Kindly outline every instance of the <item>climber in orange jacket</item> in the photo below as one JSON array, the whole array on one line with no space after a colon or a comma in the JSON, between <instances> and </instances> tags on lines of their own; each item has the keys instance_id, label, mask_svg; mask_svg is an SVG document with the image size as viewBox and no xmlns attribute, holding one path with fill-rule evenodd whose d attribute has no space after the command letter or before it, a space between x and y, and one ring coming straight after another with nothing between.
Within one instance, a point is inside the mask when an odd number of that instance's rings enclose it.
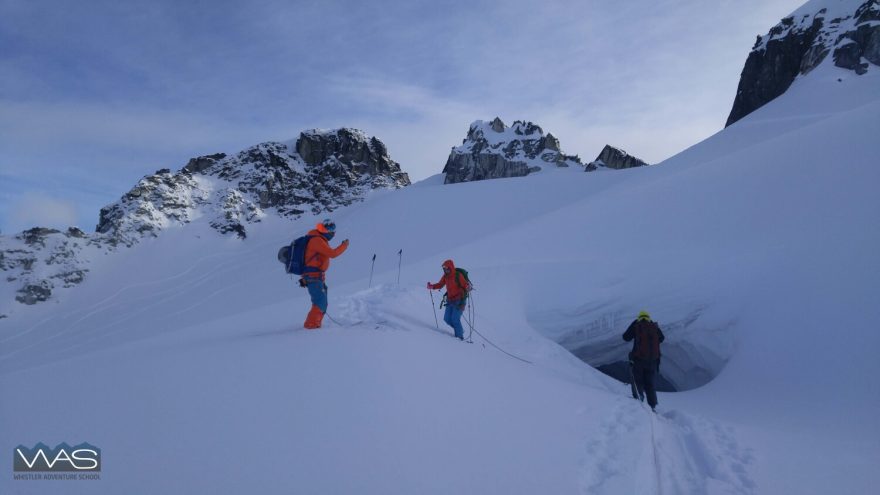
<instances>
[{"instance_id":1,"label":"climber in orange jacket","mask_svg":"<svg viewBox=\"0 0 880 495\"><path fill-rule=\"evenodd\" d=\"M311 230L307 235L312 236L308 243L305 251L305 262L306 268L300 282L304 286L308 289L311 299L312 305L304 324L305 329L316 329L321 327L323 317L327 310L328 301L327 288L325 281L325 274L329 267L330 259L340 256L349 247L349 240L345 239L337 248L331 248L328 243L335 235L336 226L330 219L326 219L322 222L317 224L315 229Z\"/></svg>"}]
</instances>

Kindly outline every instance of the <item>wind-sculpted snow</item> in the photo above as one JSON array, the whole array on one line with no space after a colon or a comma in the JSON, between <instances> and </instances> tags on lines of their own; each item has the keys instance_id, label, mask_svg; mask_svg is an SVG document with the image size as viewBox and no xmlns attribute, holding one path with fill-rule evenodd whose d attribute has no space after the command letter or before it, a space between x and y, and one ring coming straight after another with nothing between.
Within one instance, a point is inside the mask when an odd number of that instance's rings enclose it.
<instances>
[{"instance_id":1,"label":"wind-sculpted snow","mask_svg":"<svg viewBox=\"0 0 880 495\"><path fill-rule=\"evenodd\" d=\"M671 297L666 300L655 300L651 305L653 311L666 317L663 321L658 321L669 342L663 346L660 374L678 391L689 390L706 384L721 372L735 350L735 343L731 328L735 327L735 322L713 313L710 302L679 300ZM640 307L615 301L593 301L575 308L555 308L551 310L535 311L529 315L529 321L538 331L554 339L581 359L597 368L626 362L632 343L622 341L622 333L633 320ZM616 378L628 381L627 373Z\"/></svg>"}]
</instances>

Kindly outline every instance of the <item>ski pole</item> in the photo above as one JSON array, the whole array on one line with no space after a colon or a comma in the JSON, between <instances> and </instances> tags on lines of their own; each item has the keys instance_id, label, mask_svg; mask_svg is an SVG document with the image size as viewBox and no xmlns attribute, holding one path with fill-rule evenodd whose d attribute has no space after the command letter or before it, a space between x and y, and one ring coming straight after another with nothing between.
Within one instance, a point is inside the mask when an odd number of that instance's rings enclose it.
<instances>
[{"instance_id":1,"label":"ski pole","mask_svg":"<svg viewBox=\"0 0 880 495\"><path fill-rule=\"evenodd\" d=\"M467 342L473 343L472 338L474 325L473 308L471 298L468 298L467 305L467 311L466 322L468 323L470 330L468 337Z\"/></svg>"},{"instance_id":2,"label":"ski pole","mask_svg":"<svg viewBox=\"0 0 880 495\"><path fill-rule=\"evenodd\" d=\"M401 248L398 253L399 257L399 263L398 274L397 283L399 286L400 276L401 267L402 259L402 248Z\"/></svg>"},{"instance_id":3,"label":"ski pole","mask_svg":"<svg viewBox=\"0 0 880 495\"><path fill-rule=\"evenodd\" d=\"M371 283L372 279L374 266L375 264L376 254L374 254L372 258L371 270L370 275L369 282L369 286L367 287L371 287Z\"/></svg>"},{"instance_id":4,"label":"ski pole","mask_svg":"<svg viewBox=\"0 0 880 495\"><path fill-rule=\"evenodd\" d=\"M439 324L437 319L436 308L433 298L433 293L430 288L429 290L428 288L432 304L432 308L434 312L435 321L435 325L438 331L439 331Z\"/></svg>"}]
</instances>

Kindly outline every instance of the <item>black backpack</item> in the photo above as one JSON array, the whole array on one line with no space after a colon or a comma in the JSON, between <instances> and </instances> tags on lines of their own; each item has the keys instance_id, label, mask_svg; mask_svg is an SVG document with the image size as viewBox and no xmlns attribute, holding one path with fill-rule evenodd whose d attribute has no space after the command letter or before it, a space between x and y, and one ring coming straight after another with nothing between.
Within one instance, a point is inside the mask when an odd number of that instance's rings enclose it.
<instances>
[{"instance_id":1,"label":"black backpack","mask_svg":"<svg viewBox=\"0 0 880 495\"><path fill-rule=\"evenodd\" d=\"M660 357L660 350L659 327L654 321L648 320L640 320L635 329L635 338L633 356L635 358L646 360L658 360Z\"/></svg>"}]
</instances>

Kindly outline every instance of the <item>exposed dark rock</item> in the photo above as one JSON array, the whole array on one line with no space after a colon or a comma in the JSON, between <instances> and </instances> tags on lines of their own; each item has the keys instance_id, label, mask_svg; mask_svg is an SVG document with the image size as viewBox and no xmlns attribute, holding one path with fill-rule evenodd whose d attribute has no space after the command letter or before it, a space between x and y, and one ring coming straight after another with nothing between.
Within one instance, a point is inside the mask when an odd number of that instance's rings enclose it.
<instances>
[{"instance_id":1,"label":"exposed dark rock","mask_svg":"<svg viewBox=\"0 0 880 495\"><path fill-rule=\"evenodd\" d=\"M645 166L649 164L633 156L618 148L608 145L606 145L595 160L587 165L586 171L593 171L599 168L604 167L617 170Z\"/></svg>"},{"instance_id":2,"label":"exposed dark rock","mask_svg":"<svg viewBox=\"0 0 880 495\"><path fill-rule=\"evenodd\" d=\"M541 127L530 122L517 121L509 128L497 117L490 122L478 121L472 123L461 146L453 148L443 170L446 184L499 178L522 177L542 170L544 166L567 167L572 165L583 166L577 156L566 155L561 152L559 140L550 133L545 136Z\"/></svg>"},{"instance_id":3,"label":"exposed dark rock","mask_svg":"<svg viewBox=\"0 0 880 495\"><path fill-rule=\"evenodd\" d=\"M860 75L866 73L870 63L880 66L880 25L872 25L862 24L857 29L843 35L840 42L833 55L835 65L842 68L853 70ZM864 57L866 62L861 61Z\"/></svg>"},{"instance_id":4,"label":"exposed dark rock","mask_svg":"<svg viewBox=\"0 0 880 495\"><path fill-rule=\"evenodd\" d=\"M63 287L67 288L72 287L84 281L85 275L89 270L73 270L69 271L60 273L51 276L50 278L55 279L60 279L63 283Z\"/></svg>"},{"instance_id":5,"label":"exposed dark rock","mask_svg":"<svg viewBox=\"0 0 880 495\"><path fill-rule=\"evenodd\" d=\"M836 66L855 71L859 76L868 70L868 63L880 65L880 26L868 24L880 18L880 0L867 0L854 12L827 20L827 9L822 9L815 13L785 18L764 36L759 36L743 68L734 103L726 124L728 126L784 93L798 76L807 74L824 61L831 52Z\"/></svg>"},{"instance_id":6,"label":"exposed dark rock","mask_svg":"<svg viewBox=\"0 0 880 495\"><path fill-rule=\"evenodd\" d=\"M69 227L66 234L67 236L72 237L83 239L87 238L87 234L80 229L76 227Z\"/></svg>"},{"instance_id":7,"label":"exposed dark rock","mask_svg":"<svg viewBox=\"0 0 880 495\"><path fill-rule=\"evenodd\" d=\"M47 281L43 281L39 284L29 284L17 291L16 301L17 301L23 304L31 305L48 300L52 293L50 284Z\"/></svg>"},{"instance_id":8,"label":"exposed dark rock","mask_svg":"<svg viewBox=\"0 0 880 495\"><path fill-rule=\"evenodd\" d=\"M186 166L182 169L191 173L202 173L220 160L226 157L226 153L215 153L217 154L208 155L190 159Z\"/></svg>"},{"instance_id":9,"label":"exposed dark rock","mask_svg":"<svg viewBox=\"0 0 880 495\"><path fill-rule=\"evenodd\" d=\"M22 240L28 245L33 246L38 245L44 248L45 244L45 238L49 235L61 232L55 229L36 227L22 232L15 237Z\"/></svg>"},{"instance_id":10,"label":"exposed dark rock","mask_svg":"<svg viewBox=\"0 0 880 495\"><path fill-rule=\"evenodd\" d=\"M791 27L792 18L786 18L768 33L769 39L763 49L757 49L762 40L760 36L755 49L749 54L742 72L734 104L726 124L728 126L760 107L784 93L790 86L799 73L809 71L827 55L827 50L821 47L811 50L822 23L822 18L815 18L807 29L790 31L788 35L778 38L773 38L783 32L784 26ZM804 59L812 61L803 66Z\"/></svg>"},{"instance_id":11,"label":"exposed dark rock","mask_svg":"<svg viewBox=\"0 0 880 495\"><path fill-rule=\"evenodd\" d=\"M859 75L865 74L869 64L861 62L862 49L859 44L855 42L851 42L836 48L833 55L835 65L839 67L855 71Z\"/></svg>"}]
</instances>

